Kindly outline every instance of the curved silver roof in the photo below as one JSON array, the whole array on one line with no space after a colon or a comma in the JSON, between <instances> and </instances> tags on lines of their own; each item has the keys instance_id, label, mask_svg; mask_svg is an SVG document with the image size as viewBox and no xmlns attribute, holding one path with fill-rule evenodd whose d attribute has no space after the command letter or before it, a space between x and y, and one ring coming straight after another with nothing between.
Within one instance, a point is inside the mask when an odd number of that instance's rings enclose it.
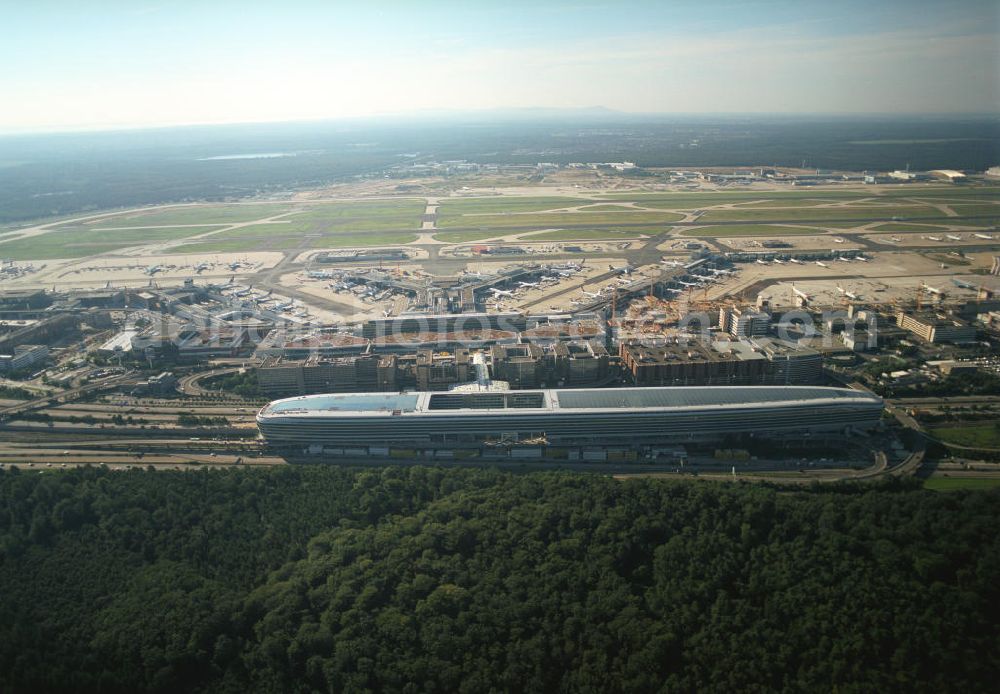
<instances>
[{"instance_id":1,"label":"curved silver roof","mask_svg":"<svg viewBox=\"0 0 1000 694\"><path fill-rule=\"evenodd\" d=\"M545 413L558 411L669 410L764 407L776 405L831 403L881 404L881 398L866 392L843 388L808 386L708 386L704 387L663 387L584 389L565 389L497 392L448 392L358 393L311 395L274 401L262 409L257 418L293 416L359 416L384 414L403 415L427 415L508 411Z\"/></svg>"}]
</instances>

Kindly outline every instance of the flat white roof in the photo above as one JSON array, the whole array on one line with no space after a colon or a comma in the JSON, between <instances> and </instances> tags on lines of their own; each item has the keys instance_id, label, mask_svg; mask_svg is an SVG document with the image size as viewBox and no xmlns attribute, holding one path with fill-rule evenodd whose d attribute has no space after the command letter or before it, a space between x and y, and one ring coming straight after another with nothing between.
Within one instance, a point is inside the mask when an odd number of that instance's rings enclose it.
<instances>
[{"instance_id":1,"label":"flat white roof","mask_svg":"<svg viewBox=\"0 0 1000 694\"><path fill-rule=\"evenodd\" d=\"M116 335L103 344L99 349L101 351L106 351L110 352L115 351L131 351L132 347L132 338L139 334L137 330L126 330Z\"/></svg>"},{"instance_id":2,"label":"flat white roof","mask_svg":"<svg viewBox=\"0 0 1000 694\"><path fill-rule=\"evenodd\" d=\"M881 398L870 393L844 388L805 386L708 386L704 387L670 387L542 390L496 392L466 392L357 393L310 395L277 400L264 407L258 416L262 418L286 416L318 416L425 415L442 415L486 413L535 413L612 411L687 410L726 408L758 408L781 405L788 406L814 404L881 404Z\"/></svg>"}]
</instances>

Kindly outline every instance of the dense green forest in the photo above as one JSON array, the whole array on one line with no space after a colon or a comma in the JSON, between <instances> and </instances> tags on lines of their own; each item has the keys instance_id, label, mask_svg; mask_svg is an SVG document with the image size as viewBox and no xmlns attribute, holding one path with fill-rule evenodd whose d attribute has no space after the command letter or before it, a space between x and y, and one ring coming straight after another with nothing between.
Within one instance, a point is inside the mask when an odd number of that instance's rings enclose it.
<instances>
[{"instance_id":1,"label":"dense green forest","mask_svg":"<svg viewBox=\"0 0 1000 694\"><path fill-rule=\"evenodd\" d=\"M83 469L49 473L6 471L0 474L0 683L1 691L325 691L484 692L493 691L987 691L1000 675L1000 490L934 493L907 483L786 490L742 484L654 480L619 481L594 475L403 467L374 470L292 466L268 470L241 469L164 472Z\"/></svg>"}]
</instances>

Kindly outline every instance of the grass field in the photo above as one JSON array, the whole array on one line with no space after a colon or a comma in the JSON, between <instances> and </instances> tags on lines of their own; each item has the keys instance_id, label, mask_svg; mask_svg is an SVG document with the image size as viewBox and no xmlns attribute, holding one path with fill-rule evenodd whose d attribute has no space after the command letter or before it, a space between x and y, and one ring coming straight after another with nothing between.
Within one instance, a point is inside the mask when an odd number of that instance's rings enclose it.
<instances>
[{"instance_id":1,"label":"grass field","mask_svg":"<svg viewBox=\"0 0 1000 694\"><path fill-rule=\"evenodd\" d=\"M813 221L853 219L867 219L876 220L894 217L909 218L942 218L946 215L936 208L918 205L905 206L824 208L802 209L791 208L775 209L748 209L708 211L700 218L705 221L805 221Z\"/></svg>"},{"instance_id":2,"label":"grass field","mask_svg":"<svg viewBox=\"0 0 1000 694\"><path fill-rule=\"evenodd\" d=\"M956 427L934 427L930 429L931 435L944 442L964 446L1000 449L1000 425L993 423Z\"/></svg>"},{"instance_id":3,"label":"grass field","mask_svg":"<svg viewBox=\"0 0 1000 694\"><path fill-rule=\"evenodd\" d=\"M846 222L824 221L813 224L814 226L822 228L849 229L854 229L865 225L865 222Z\"/></svg>"},{"instance_id":4,"label":"grass field","mask_svg":"<svg viewBox=\"0 0 1000 694\"><path fill-rule=\"evenodd\" d=\"M643 225L665 224L682 219L681 215L664 212L645 212L622 209L618 211L529 214L492 215L438 218L438 228L476 228L497 229L527 227L562 227L573 226L638 224Z\"/></svg>"},{"instance_id":5,"label":"grass field","mask_svg":"<svg viewBox=\"0 0 1000 694\"><path fill-rule=\"evenodd\" d=\"M996 477L983 478L963 477L958 478L952 477L932 477L925 480L923 485L924 489L936 491L975 490L986 490L1000 487L1000 478Z\"/></svg>"},{"instance_id":6,"label":"grass field","mask_svg":"<svg viewBox=\"0 0 1000 694\"><path fill-rule=\"evenodd\" d=\"M487 198L469 198L447 199L441 201L438 210L438 216L451 216L469 214L496 214L526 212L535 212L572 207L594 203L594 200L553 196L498 196Z\"/></svg>"},{"instance_id":7,"label":"grass field","mask_svg":"<svg viewBox=\"0 0 1000 694\"><path fill-rule=\"evenodd\" d=\"M979 216L988 215L1000 219L1000 205L980 204L951 204L948 206L960 216Z\"/></svg>"},{"instance_id":8,"label":"grass field","mask_svg":"<svg viewBox=\"0 0 1000 694\"><path fill-rule=\"evenodd\" d=\"M711 226L688 228L681 232L680 236L693 237L724 237L802 235L813 235L822 233L813 228L771 225L728 225L724 226Z\"/></svg>"},{"instance_id":9,"label":"grass field","mask_svg":"<svg viewBox=\"0 0 1000 694\"><path fill-rule=\"evenodd\" d=\"M624 205L616 204L594 204L581 208L581 211L591 212L610 211L617 211L635 209Z\"/></svg>"},{"instance_id":10,"label":"grass field","mask_svg":"<svg viewBox=\"0 0 1000 694\"><path fill-rule=\"evenodd\" d=\"M257 220L284 213L295 208L291 206L278 204L248 204L246 205L202 205L151 210L134 210L117 216L90 221L86 224L93 228L116 228L138 226L164 226L194 224L206 225L230 224Z\"/></svg>"},{"instance_id":11,"label":"grass field","mask_svg":"<svg viewBox=\"0 0 1000 694\"><path fill-rule=\"evenodd\" d=\"M291 236L283 237L269 238L262 236L256 236L246 239L224 239L217 241L212 241L213 236L204 241L197 241L170 249L170 253L236 253L258 251L291 251L301 247L304 251L313 248L312 243L313 239L309 239L303 244L302 239Z\"/></svg>"},{"instance_id":12,"label":"grass field","mask_svg":"<svg viewBox=\"0 0 1000 694\"><path fill-rule=\"evenodd\" d=\"M844 191L828 191L824 192L804 191L774 192L754 192L748 191L718 192L705 192L649 193L615 193L596 196L603 200L630 201L645 206L667 209L699 209L709 206L722 204L756 202L767 200L806 201L813 200L833 201L866 197L864 193Z\"/></svg>"},{"instance_id":13,"label":"grass field","mask_svg":"<svg viewBox=\"0 0 1000 694\"><path fill-rule=\"evenodd\" d=\"M276 236L300 238L305 235L317 235L331 237L362 232L398 231L418 228L425 205L420 201L402 200L398 201L375 201L335 203L312 206L272 222L257 224L219 232L211 237L211 242Z\"/></svg>"},{"instance_id":14,"label":"grass field","mask_svg":"<svg viewBox=\"0 0 1000 694\"><path fill-rule=\"evenodd\" d=\"M417 234L402 232L372 232L360 234L345 234L315 237L306 239L293 236L260 236L244 238L209 240L185 245L172 250L177 253L203 253L266 250L280 251L301 249L306 250L316 248L346 248L391 245L401 245L413 242L417 239Z\"/></svg>"},{"instance_id":15,"label":"grass field","mask_svg":"<svg viewBox=\"0 0 1000 694\"><path fill-rule=\"evenodd\" d=\"M556 241L579 240L624 240L640 238L644 236L641 229L632 231L607 229L603 230L582 230L566 229L541 232L523 236L522 239L526 241Z\"/></svg>"},{"instance_id":16,"label":"grass field","mask_svg":"<svg viewBox=\"0 0 1000 694\"><path fill-rule=\"evenodd\" d=\"M791 200L785 199L769 199L738 203L739 208L768 207L814 207L820 205L826 205L842 201L839 199L796 198ZM859 197L855 199L859 201L864 198Z\"/></svg>"},{"instance_id":17,"label":"grass field","mask_svg":"<svg viewBox=\"0 0 1000 694\"><path fill-rule=\"evenodd\" d=\"M0 257L18 260L46 260L58 258L79 258L113 251L123 248L164 241L178 240L209 231L215 227L191 227L101 231L85 229L78 229L54 231L20 240L0 242Z\"/></svg>"},{"instance_id":18,"label":"grass field","mask_svg":"<svg viewBox=\"0 0 1000 694\"><path fill-rule=\"evenodd\" d=\"M463 232L443 232L434 234L433 237L436 240L449 243L460 243L479 240L503 235L501 233L486 231L465 231Z\"/></svg>"},{"instance_id":19,"label":"grass field","mask_svg":"<svg viewBox=\"0 0 1000 694\"><path fill-rule=\"evenodd\" d=\"M697 209L718 204L758 202L763 206L765 200L783 205L808 205L825 202L857 200L872 198L879 202L894 202L899 198L935 198L936 203L952 200L1000 199L1000 187L990 186L977 187L973 186L963 187L936 185L929 186L909 185L895 189L873 188L861 190L841 190L821 189L777 191L687 192L665 193L615 193L595 196L603 200L630 201L643 205L665 209Z\"/></svg>"},{"instance_id":20,"label":"grass field","mask_svg":"<svg viewBox=\"0 0 1000 694\"><path fill-rule=\"evenodd\" d=\"M872 230L880 231L919 232L941 232L948 231L946 227L931 225L896 223L886 223L873 226Z\"/></svg>"}]
</instances>

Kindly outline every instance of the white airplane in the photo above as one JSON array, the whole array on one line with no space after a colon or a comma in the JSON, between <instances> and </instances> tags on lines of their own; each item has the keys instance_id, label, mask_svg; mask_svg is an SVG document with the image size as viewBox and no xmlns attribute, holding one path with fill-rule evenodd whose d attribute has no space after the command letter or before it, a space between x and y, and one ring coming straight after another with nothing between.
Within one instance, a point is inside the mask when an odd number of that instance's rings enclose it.
<instances>
[{"instance_id":1,"label":"white airplane","mask_svg":"<svg viewBox=\"0 0 1000 694\"><path fill-rule=\"evenodd\" d=\"M310 279L314 279L325 280L332 279L336 276L331 271L325 270L323 271L307 271L307 275Z\"/></svg>"},{"instance_id":2,"label":"white airplane","mask_svg":"<svg viewBox=\"0 0 1000 694\"><path fill-rule=\"evenodd\" d=\"M540 286L540 282L518 282L519 285L524 288L536 288Z\"/></svg>"},{"instance_id":3,"label":"white airplane","mask_svg":"<svg viewBox=\"0 0 1000 694\"><path fill-rule=\"evenodd\" d=\"M785 261L775 258L774 260L773 258L773 263L781 265L785 264Z\"/></svg>"},{"instance_id":4,"label":"white airplane","mask_svg":"<svg viewBox=\"0 0 1000 694\"><path fill-rule=\"evenodd\" d=\"M163 269L161 265L151 265L144 269L145 274L150 275L154 275L159 272Z\"/></svg>"},{"instance_id":5,"label":"white airplane","mask_svg":"<svg viewBox=\"0 0 1000 694\"><path fill-rule=\"evenodd\" d=\"M889 238L891 238L891 241L898 243L902 241L903 240L901 237L897 236L893 236Z\"/></svg>"},{"instance_id":6,"label":"white airplane","mask_svg":"<svg viewBox=\"0 0 1000 694\"><path fill-rule=\"evenodd\" d=\"M610 271L622 273L627 275L632 273L635 268L631 264L626 264L626 265L618 267L611 265L608 266Z\"/></svg>"},{"instance_id":7,"label":"white airplane","mask_svg":"<svg viewBox=\"0 0 1000 694\"><path fill-rule=\"evenodd\" d=\"M762 259L757 259L756 262L758 264L767 266L768 264L769 263Z\"/></svg>"},{"instance_id":8,"label":"white airplane","mask_svg":"<svg viewBox=\"0 0 1000 694\"><path fill-rule=\"evenodd\" d=\"M200 273L210 268L210 264L204 262L197 265L194 269L196 273Z\"/></svg>"},{"instance_id":9,"label":"white airplane","mask_svg":"<svg viewBox=\"0 0 1000 694\"><path fill-rule=\"evenodd\" d=\"M679 294L683 293L683 291L679 289L673 288L666 288L665 291L669 293L675 294Z\"/></svg>"},{"instance_id":10,"label":"white airplane","mask_svg":"<svg viewBox=\"0 0 1000 694\"><path fill-rule=\"evenodd\" d=\"M815 263L816 265L824 268L828 268L829 267L827 264L817 260Z\"/></svg>"},{"instance_id":11,"label":"white airplane","mask_svg":"<svg viewBox=\"0 0 1000 694\"><path fill-rule=\"evenodd\" d=\"M992 240L992 236L988 235L989 234L978 233L974 233L974 237L986 240Z\"/></svg>"},{"instance_id":12,"label":"white airplane","mask_svg":"<svg viewBox=\"0 0 1000 694\"><path fill-rule=\"evenodd\" d=\"M726 269L717 269L707 268L710 272L716 275L730 275L733 271Z\"/></svg>"},{"instance_id":13,"label":"white airplane","mask_svg":"<svg viewBox=\"0 0 1000 694\"><path fill-rule=\"evenodd\" d=\"M234 292L234 297L241 297L249 295L252 291L252 284L250 287Z\"/></svg>"},{"instance_id":14,"label":"white airplane","mask_svg":"<svg viewBox=\"0 0 1000 694\"><path fill-rule=\"evenodd\" d=\"M691 283L681 280L677 280L679 284L680 284L686 287L695 287L699 286L698 283Z\"/></svg>"},{"instance_id":15,"label":"white airplane","mask_svg":"<svg viewBox=\"0 0 1000 694\"><path fill-rule=\"evenodd\" d=\"M939 242L943 240L942 238L934 236L927 236L926 239L934 241Z\"/></svg>"},{"instance_id":16,"label":"white airplane","mask_svg":"<svg viewBox=\"0 0 1000 694\"><path fill-rule=\"evenodd\" d=\"M272 310L279 311L283 311L294 307L295 301L293 298L291 301L285 302L277 303L272 306Z\"/></svg>"},{"instance_id":17,"label":"white airplane","mask_svg":"<svg viewBox=\"0 0 1000 694\"><path fill-rule=\"evenodd\" d=\"M835 238L832 240L836 243L840 243L841 244L845 242L844 239L837 237L839 238Z\"/></svg>"},{"instance_id":18,"label":"white airplane","mask_svg":"<svg viewBox=\"0 0 1000 694\"><path fill-rule=\"evenodd\" d=\"M868 262L868 260L866 257L862 256L858 255L860 256L855 256L854 259L855 260L862 262Z\"/></svg>"},{"instance_id":19,"label":"white airplane","mask_svg":"<svg viewBox=\"0 0 1000 694\"><path fill-rule=\"evenodd\" d=\"M795 258L789 258L789 262L796 264L802 264L802 261L799 260Z\"/></svg>"},{"instance_id":20,"label":"white airplane","mask_svg":"<svg viewBox=\"0 0 1000 694\"><path fill-rule=\"evenodd\" d=\"M671 267L675 267L680 268L684 266L684 264L678 261L668 260L663 260L663 264Z\"/></svg>"},{"instance_id":21,"label":"white airplane","mask_svg":"<svg viewBox=\"0 0 1000 694\"><path fill-rule=\"evenodd\" d=\"M603 291L594 292L590 292L584 289L583 288L582 293L589 298L594 299L601 298L603 295Z\"/></svg>"},{"instance_id":22,"label":"white airplane","mask_svg":"<svg viewBox=\"0 0 1000 694\"><path fill-rule=\"evenodd\" d=\"M852 258L844 256L836 256L835 260L843 262L849 262L853 259Z\"/></svg>"},{"instance_id":23,"label":"white airplane","mask_svg":"<svg viewBox=\"0 0 1000 694\"><path fill-rule=\"evenodd\" d=\"M810 301L810 296L805 292L799 289L793 284L791 284L792 291L806 301Z\"/></svg>"},{"instance_id":24,"label":"white airplane","mask_svg":"<svg viewBox=\"0 0 1000 694\"><path fill-rule=\"evenodd\" d=\"M233 271L238 270L241 266L242 265L240 261L234 261L228 264L229 269Z\"/></svg>"},{"instance_id":25,"label":"white airplane","mask_svg":"<svg viewBox=\"0 0 1000 694\"><path fill-rule=\"evenodd\" d=\"M387 318L391 316L391 311L388 309L383 309L382 313L383 317Z\"/></svg>"},{"instance_id":26,"label":"white airplane","mask_svg":"<svg viewBox=\"0 0 1000 694\"><path fill-rule=\"evenodd\" d=\"M960 241L963 239L959 236L950 234L946 234L946 238L952 240L956 241Z\"/></svg>"},{"instance_id":27,"label":"white airplane","mask_svg":"<svg viewBox=\"0 0 1000 694\"><path fill-rule=\"evenodd\" d=\"M511 290L503 290L495 288L491 288L490 291L493 295L495 297L511 298L514 296L514 292Z\"/></svg>"},{"instance_id":28,"label":"white airplane","mask_svg":"<svg viewBox=\"0 0 1000 694\"><path fill-rule=\"evenodd\" d=\"M939 288L932 287L926 284L927 283L922 283L922 288L927 291L933 294L940 295L943 293Z\"/></svg>"}]
</instances>

